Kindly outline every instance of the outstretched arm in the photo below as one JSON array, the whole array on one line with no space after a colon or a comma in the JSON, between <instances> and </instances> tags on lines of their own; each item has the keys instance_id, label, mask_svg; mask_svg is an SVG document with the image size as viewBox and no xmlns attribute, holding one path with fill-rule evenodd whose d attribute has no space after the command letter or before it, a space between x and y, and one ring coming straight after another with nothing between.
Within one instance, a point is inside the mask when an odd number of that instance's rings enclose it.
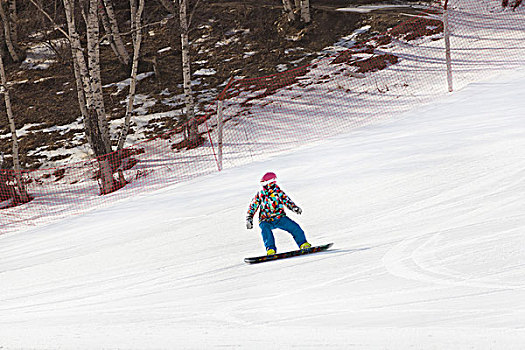
<instances>
[{"instance_id":1,"label":"outstretched arm","mask_svg":"<svg viewBox=\"0 0 525 350\"><path fill-rule=\"evenodd\" d=\"M260 200L259 193L257 193L257 194L252 200L250 204L247 212L246 221L246 225L247 229L249 229L253 228L253 218L258 209L260 205Z\"/></svg>"},{"instance_id":2,"label":"outstretched arm","mask_svg":"<svg viewBox=\"0 0 525 350\"><path fill-rule=\"evenodd\" d=\"M283 202L286 206L289 209L298 214L300 214L302 213L302 209L296 205L286 193L279 188L280 196Z\"/></svg>"}]
</instances>

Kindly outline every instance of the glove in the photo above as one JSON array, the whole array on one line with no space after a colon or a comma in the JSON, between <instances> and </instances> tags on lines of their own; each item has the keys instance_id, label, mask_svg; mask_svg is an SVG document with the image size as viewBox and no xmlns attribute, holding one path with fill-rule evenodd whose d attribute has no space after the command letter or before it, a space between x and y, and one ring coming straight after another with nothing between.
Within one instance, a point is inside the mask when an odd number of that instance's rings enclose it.
<instances>
[{"instance_id":1,"label":"glove","mask_svg":"<svg viewBox=\"0 0 525 350\"><path fill-rule=\"evenodd\" d=\"M246 228L248 229L252 229L253 227L253 219L249 217L247 217L246 220Z\"/></svg>"},{"instance_id":2,"label":"glove","mask_svg":"<svg viewBox=\"0 0 525 350\"><path fill-rule=\"evenodd\" d=\"M295 213L299 215L301 215L302 211L303 210L299 207L296 206L291 210Z\"/></svg>"}]
</instances>

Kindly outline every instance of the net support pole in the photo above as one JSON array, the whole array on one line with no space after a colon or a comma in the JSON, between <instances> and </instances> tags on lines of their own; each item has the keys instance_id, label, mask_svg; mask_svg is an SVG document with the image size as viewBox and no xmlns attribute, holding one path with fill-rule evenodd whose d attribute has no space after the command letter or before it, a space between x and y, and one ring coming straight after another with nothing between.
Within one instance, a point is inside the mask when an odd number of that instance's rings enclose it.
<instances>
[{"instance_id":1,"label":"net support pole","mask_svg":"<svg viewBox=\"0 0 525 350\"><path fill-rule=\"evenodd\" d=\"M443 16L444 33L445 47L445 51L447 71L447 77L448 91L451 92L453 91L453 81L452 70L451 53L450 34L450 30L448 18L448 0L446 0L444 5Z\"/></svg>"},{"instance_id":2,"label":"net support pole","mask_svg":"<svg viewBox=\"0 0 525 350\"><path fill-rule=\"evenodd\" d=\"M220 172L223 168L223 102L222 100L218 100L218 107L217 114L218 122L217 120L218 126L218 168Z\"/></svg>"}]
</instances>

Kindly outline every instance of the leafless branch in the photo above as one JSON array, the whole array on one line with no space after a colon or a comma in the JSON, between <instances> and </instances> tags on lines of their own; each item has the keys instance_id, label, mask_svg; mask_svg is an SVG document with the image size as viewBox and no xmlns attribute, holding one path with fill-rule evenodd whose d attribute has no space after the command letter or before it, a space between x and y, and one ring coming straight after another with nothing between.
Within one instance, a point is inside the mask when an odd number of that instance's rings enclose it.
<instances>
[{"instance_id":1,"label":"leafless branch","mask_svg":"<svg viewBox=\"0 0 525 350\"><path fill-rule=\"evenodd\" d=\"M33 0L30 0L30 1L43 15L49 19L49 21L53 24L54 28L58 30L69 40L70 40L70 38L67 32L64 31L53 19L40 5Z\"/></svg>"}]
</instances>

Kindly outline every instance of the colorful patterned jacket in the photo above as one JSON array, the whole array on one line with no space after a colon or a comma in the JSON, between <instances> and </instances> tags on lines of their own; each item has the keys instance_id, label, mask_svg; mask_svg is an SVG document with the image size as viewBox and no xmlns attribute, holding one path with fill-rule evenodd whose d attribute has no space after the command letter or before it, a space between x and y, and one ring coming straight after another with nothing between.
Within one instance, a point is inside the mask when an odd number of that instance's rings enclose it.
<instances>
[{"instance_id":1,"label":"colorful patterned jacket","mask_svg":"<svg viewBox=\"0 0 525 350\"><path fill-rule=\"evenodd\" d=\"M291 210L298 208L295 204L280 188L277 184L273 183L263 187L263 190L259 191L252 200L247 213L247 219L252 220L257 210L259 209L259 221L272 221L285 216L284 206Z\"/></svg>"}]
</instances>

